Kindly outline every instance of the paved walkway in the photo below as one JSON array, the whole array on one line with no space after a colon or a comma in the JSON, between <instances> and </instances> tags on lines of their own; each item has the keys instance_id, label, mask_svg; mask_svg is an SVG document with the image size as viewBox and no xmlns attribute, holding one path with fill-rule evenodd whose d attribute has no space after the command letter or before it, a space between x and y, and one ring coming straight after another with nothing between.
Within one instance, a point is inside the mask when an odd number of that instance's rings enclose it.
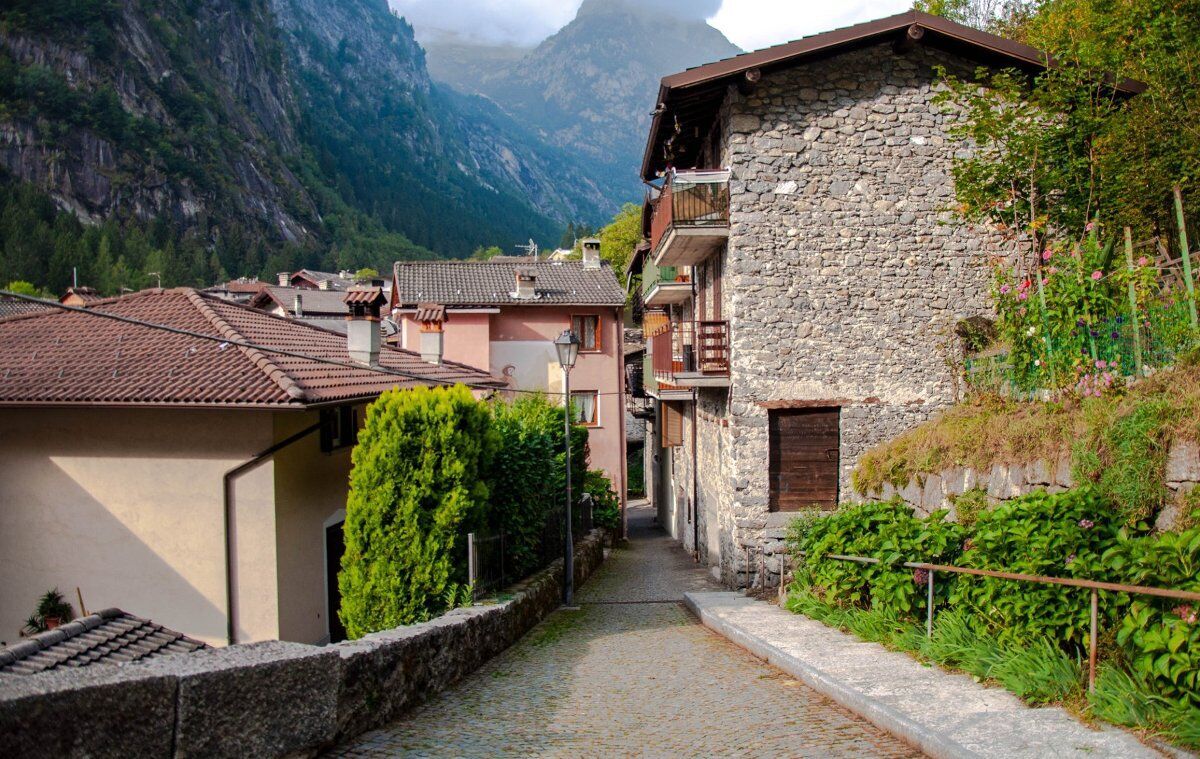
<instances>
[{"instance_id":1,"label":"paved walkway","mask_svg":"<svg viewBox=\"0 0 1200 759\"><path fill-rule=\"evenodd\" d=\"M676 544L652 526L650 509L630 508L630 546L614 550L608 561L577 594L581 610L556 612L513 647L472 676L392 726L365 735L340 751L342 756L586 756L905 757L920 756L916 751L703 627L681 604L684 592L718 589Z\"/></svg>"}]
</instances>

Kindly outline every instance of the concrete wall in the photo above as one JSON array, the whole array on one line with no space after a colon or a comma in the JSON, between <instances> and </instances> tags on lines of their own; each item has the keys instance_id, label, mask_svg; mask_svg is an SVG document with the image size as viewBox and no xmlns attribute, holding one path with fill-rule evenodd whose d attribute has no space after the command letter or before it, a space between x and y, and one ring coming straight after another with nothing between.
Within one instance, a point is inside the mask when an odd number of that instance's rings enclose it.
<instances>
[{"instance_id":1,"label":"concrete wall","mask_svg":"<svg viewBox=\"0 0 1200 759\"><path fill-rule=\"evenodd\" d=\"M721 116L725 144L721 163L731 167L731 236L724 263L723 314L731 320L732 390L727 403L720 391L700 390L702 415L699 476L703 515L717 511L719 556L708 555L731 585L737 583L742 544L756 543L765 531L777 529L791 517L768 510L768 424L766 403L783 401L841 407L841 499L850 497L849 476L862 452L921 422L956 398L955 378L948 361L957 349L951 332L958 319L989 312L987 255L1000 251L998 238L955 222L946 210L953 201L951 163L956 148L944 134L949 118L930 103L936 89L934 65L944 64L952 71L972 70L975 65L921 46L902 56L886 44L764 76L756 94L745 98L732 89Z\"/></svg>"},{"instance_id":2,"label":"concrete wall","mask_svg":"<svg viewBox=\"0 0 1200 759\"><path fill-rule=\"evenodd\" d=\"M249 411L133 410L4 410L0 410L0 639L12 642L41 594L56 586L79 611L74 589L80 588L89 610L118 607L218 646L226 640L222 475L272 444L274 432L270 413ZM243 640L263 640L278 637L273 463L267 463L236 481L235 520L239 637Z\"/></svg>"},{"instance_id":3,"label":"concrete wall","mask_svg":"<svg viewBox=\"0 0 1200 759\"><path fill-rule=\"evenodd\" d=\"M324 534L326 521L345 508L351 464L351 448L345 448L329 453L321 453L318 435L312 435L277 453L274 464L276 503L279 627L278 637L282 640L310 643L325 642L329 633L328 622ZM278 442L317 422L318 413L276 414L275 438ZM360 424L365 417L365 406L359 409Z\"/></svg>"},{"instance_id":4,"label":"concrete wall","mask_svg":"<svg viewBox=\"0 0 1200 759\"><path fill-rule=\"evenodd\" d=\"M392 722L414 706L449 687L512 644L561 603L561 560L511 589L510 599L497 604L455 610L430 622L378 633L357 640L323 648L283 642L256 643L117 666L97 666L25 676L0 676L0 756L18 759L58 755L104 757L264 756L312 756L360 733ZM603 563L607 535L596 530L576 545L575 580L580 585Z\"/></svg>"}]
</instances>

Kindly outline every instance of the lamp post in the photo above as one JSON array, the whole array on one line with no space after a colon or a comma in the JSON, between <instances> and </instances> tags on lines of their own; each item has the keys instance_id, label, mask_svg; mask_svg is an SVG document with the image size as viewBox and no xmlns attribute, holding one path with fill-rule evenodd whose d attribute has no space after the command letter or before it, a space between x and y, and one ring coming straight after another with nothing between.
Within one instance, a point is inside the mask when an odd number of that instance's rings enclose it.
<instances>
[{"instance_id":1,"label":"lamp post","mask_svg":"<svg viewBox=\"0 0 1200 759\"><path fill-rule=\"evenodd\" d=\"M564 552L563 604L568 607L572 605L573 597L573 555L572 510L571 455L571 437L572 415L570 388L570 372L576 362L581 340L570 330L565 330L554 342L560 364L564 374L566 494Z\"/></svg>"}]
</instances>

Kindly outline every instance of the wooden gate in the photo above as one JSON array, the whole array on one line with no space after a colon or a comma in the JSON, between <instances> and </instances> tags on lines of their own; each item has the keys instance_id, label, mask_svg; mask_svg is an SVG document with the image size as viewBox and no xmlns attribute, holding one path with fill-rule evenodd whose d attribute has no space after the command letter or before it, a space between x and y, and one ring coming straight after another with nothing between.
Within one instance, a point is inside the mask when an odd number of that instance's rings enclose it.
<instances>
[{"instance_id":1,"label":"wooden gate","mask_svg":"<svg viewBox=\"0 0 1200 759\"><path fill-rule=\"evenodd\" d=\"M802 408L769 410L769 469L770 495L769 506L771 511L795 511L808 508L835 509L838 501L840 454L840 410L836 408Z\"/></svg>"}]
</instances>

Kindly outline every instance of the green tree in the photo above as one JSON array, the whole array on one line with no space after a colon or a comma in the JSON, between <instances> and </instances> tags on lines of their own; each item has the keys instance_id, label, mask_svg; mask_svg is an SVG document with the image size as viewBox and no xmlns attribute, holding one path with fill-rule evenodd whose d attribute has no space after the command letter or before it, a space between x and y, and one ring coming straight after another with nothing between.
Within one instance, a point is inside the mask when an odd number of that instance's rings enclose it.
<instances>
[{"instance_id":1,"label":"green tree","mask_svg":"<svg viewBox=\"0 0 1200 759\"><path fill-rule=\"evenodd\" d=\"M503 255L503 250L497 246L490 246L488 247L478 246L470 256L468 260L477 261L486 261L498 256Z\"/></svg>"},{"instance_id":2,"label":"green tree","mask_svg":"<svg viewBox=\"0 0 1200 759\"><path fill-rule=\"evenodd\" d=\"M635 203L626 203L609 224L602 228L599 233L601 244L601 257L610 263L622 285L626 285L625 270L633 252L642 239L642 208Z\"/></svg>"},{"instance_id":3,"label":"green tree","mask_svg":"<svg viewBox=\"0 0 1200 759\"><path fill-rule=\"evenodd\" d=\"M354 274L356 281L368 281L379 278L379 273L375 268L365 267L360 269Z\"/></svg>"},{"instance_id":4,"label":"green tree","mask_svg":"<svg viewBox=\"0 0 1200 759\"><path fill-rule=\"evenodd\" d=\"M401 390L386 393L370 406L353 457L345 526L345 551L338 580L342 599L340 617L352 639L371 632L426 620L453 606L466 589L465 534L483 524L489 492L483 476L490 468L497 441L488 408L463 387Z\"/></svg>"},{"instance_id":5,"label":"green tree","mask_svg":"<svg viewBox=\"0 0 1200 759\"><path fill-rule=\"evenodd\" d=\"M38 297L42 296L42 293L36 286L29 282L20 280L15 280L8 283L4 288L6 291L17 294Z\"/></svg>"}]
</instances>

